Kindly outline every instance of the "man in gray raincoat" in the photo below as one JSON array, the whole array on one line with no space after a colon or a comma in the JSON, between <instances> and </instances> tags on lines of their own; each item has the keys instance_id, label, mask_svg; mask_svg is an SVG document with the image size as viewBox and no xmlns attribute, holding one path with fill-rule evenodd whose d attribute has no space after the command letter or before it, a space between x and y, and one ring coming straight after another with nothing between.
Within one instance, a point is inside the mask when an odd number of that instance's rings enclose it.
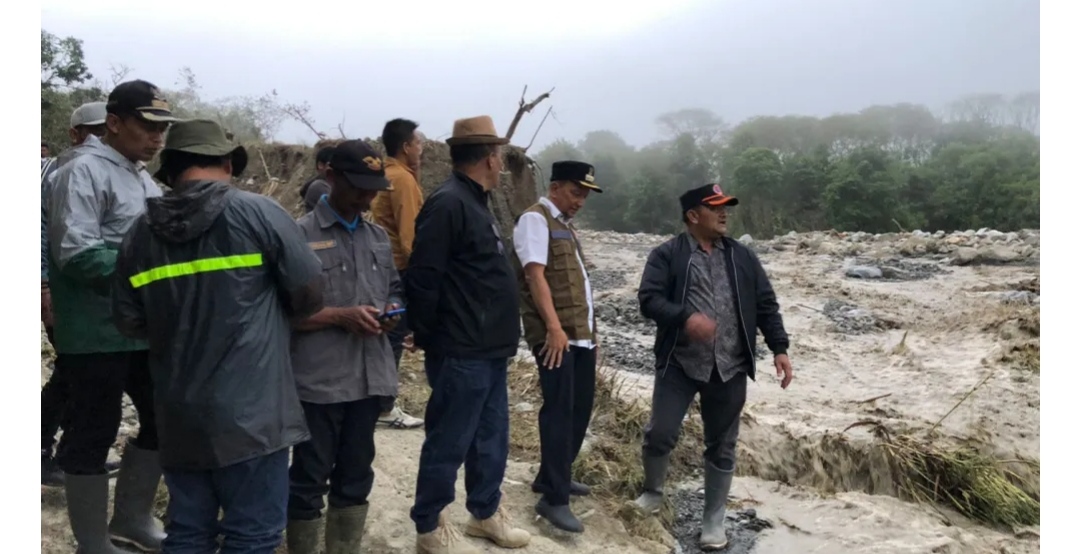
<instances>
[{"instance_id":1,"label":"man in gray raincoat","mask_svg":"<svg viewBox=\"0 0 1080 554\"><path fill-rule=\"evenodd\" d=\"M116 325L125 335L148 340L159 428L161 461L170 495L164 552L216 552L219 533L223 535L222 551L270 554L280 545L286 523L289 447L309 438L291 370L289 347L290 321L303 320L322 309L321 267L292 218L272 198L231 188L229 181L247 165L246 150L230 143L221 127L210 120L178 122L169 132L157 178L171 187L171 192L147 202L147 210L125 238L118 257L113 288L113 308Z\"/></svg>"},{"instance_id":2,"label":"man in gray raincoat","mask_svg":"<svg viewBox=\"0 0 1080 554\"><path fill-rule=\"evenodd\" d=\"M149 552L159 549L164 535L151 510L161 477L146 341L124 337L112 326L109 287L122 237L144 211L146 200L162 194L142 164L155 156L162 146L164 132L175 119L155 85L137 79L119 84L108 96L105 137L87 145L84 152L58 169L49 185L48 231L49 285L54 313L54 344L68 392L67 410L76 417L67 417L55 459L63 472L68 515L80 554L120 554L111 541L124 542ZM129 395L139 415L139 433L125 444L116 488L112 521L107 520L109 486L105 463L121 423L123 394Z\"/></svg>"}]
</instances>

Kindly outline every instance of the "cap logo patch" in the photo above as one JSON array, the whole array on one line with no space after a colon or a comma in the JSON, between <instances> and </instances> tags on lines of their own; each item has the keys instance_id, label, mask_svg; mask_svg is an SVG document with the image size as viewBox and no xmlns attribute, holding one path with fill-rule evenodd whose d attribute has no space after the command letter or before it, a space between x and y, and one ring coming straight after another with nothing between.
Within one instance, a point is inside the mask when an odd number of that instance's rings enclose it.
<instances>
[{"instance_id":1,"label":"cap logo patch","mask_svg":"<svg viewBox=\"0 0 1080 554\"><path fill-rule=\"evenodd\" d=\"M594 175L590 172L584 176L584 180L587 182L591 183L595 181Z\"/></svg>"},{"instance_id":2,"label":"cap logo patch","mask_svg":"<svg viewBox=\"0 0 1080 554\"><path fill-rule=\"evenodd\" d=\"M150 108L155 109L168 111L169 107L168 103L164 100L160 98L155 97L151 103Z\"/></svg>"},{"instance_id":3,"label":"cap logo patch","mask_svg":"<svg viewBox=\"0 0 1080 554\"><path fill-rule=\"evenodd\" d=\"M367 166L370 170L374 171L378 171L382 170L383 166L382 160L379 158L371 156L364 157L362 160Z\"/></svg>"},{"instance_id":4,"label":"cap logo patch","mask_svg":"<svg viewBox=\"0 0 1080 554\"><path fill-rule=\"evenodd\" d=\"M712 189L713 193L717 195L722 195L724 194L719 184L713 184Z\"/></svg>"}]
</instances>

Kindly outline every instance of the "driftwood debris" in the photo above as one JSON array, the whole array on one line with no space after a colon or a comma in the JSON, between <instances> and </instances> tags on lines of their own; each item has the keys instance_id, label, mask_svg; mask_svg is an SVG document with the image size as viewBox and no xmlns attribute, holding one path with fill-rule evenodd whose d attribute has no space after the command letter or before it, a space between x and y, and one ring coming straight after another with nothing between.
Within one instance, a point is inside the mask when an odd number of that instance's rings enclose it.
<instances>
[{"instance_id":1,"label":"driftwood debris","mask_svg":"<svg viewBox=\"0 0 1080 554\"><path fill-rule=\"evenodd\" d=\"M538 96L530 102L525 102L525 96L528 87L527 84L524 88L520 99L518 108L505 136L508 141L512 138L524 114L529 113L534 109L542 102L549 97L554 88Z\"/></svg>"}]
</instances>

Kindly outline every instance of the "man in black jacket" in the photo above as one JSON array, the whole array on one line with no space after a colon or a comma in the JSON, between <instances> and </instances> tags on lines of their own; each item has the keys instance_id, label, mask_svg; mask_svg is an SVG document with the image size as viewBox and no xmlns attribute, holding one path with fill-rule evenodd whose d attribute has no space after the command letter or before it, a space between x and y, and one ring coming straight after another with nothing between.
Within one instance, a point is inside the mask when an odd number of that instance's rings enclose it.
<instances>
[{"instance_id":1,"label":"man in black jacket","mask_svg":"<svg viewBox=\"0 0 1080 554\"><path fill-rule=\"evenodd\" d=\"M695 395L700 394L705 437L705 499L700 546L705 551L720 550L728 545L724 528L725 507L735 468L735 452L740 414L745 403L747 380L755 377L756 331L760 330L774 356L774 366L785 390L794 375L787 355L788 339L771 284L754 251L727 237L727 208L739 204L736 198L725 195L719 185L707 185L687 191L679 198L687 231L655 248L649 255L637 296L643 316L658 323L655 346L656 370L651 419L645 430L643 446L644 491L635 503L646 513L658 512L663 502L663 489L670 453L677 441L683 419Z\"/></svg>"},{"instance_id":2,"label":"man in black jacket","mask_svg":"<svg viewBox=\"0 0 1080 554\"><path fill-rule=\"evenodd\" d=\"M516 354L521 332L516 278L488 203L488 195L498 184L503 165L500 146L508 142L498 136L490 117L483 116L455 121L452 137L448 141L454 172L427 200L416 218L414 247L404 279L407 313L416 346L425 351L425 371L432 391L425 414L425 438L419 461L415 502L410 514L417 528L417 554L460 554L477 552L441 514L454 500L457 473L463 462L466 470L467 508L472 516L465 530L470 535L488 539L505 548L520 548L529 543L530 533L513 527L500 504L509 443L507 379L508 359Z\"/></svg>"},{"instance_id":3,"label":"man in black jacket","mask_svg":"<svg viewBox=\"0 0 1080 554\"><path fill-rule=\"evenodd\" d=\"M124 335L148 340L149 366L154 388L160 458L169 495L164 552L217 552L220 533L222 551L273 554L286 526L289 447L310 439L290 363L290 322L305 319L323 308L321 264L292 218L272 198L231 188L230 177L240 175L248 159L244 148L230 144L218 123L206 120L177 122L169 132L156 177L172 188L166 195L146 201L147 211L128 231L117 257L112 302L113 320Z\"/></svg>"}]
</instances>

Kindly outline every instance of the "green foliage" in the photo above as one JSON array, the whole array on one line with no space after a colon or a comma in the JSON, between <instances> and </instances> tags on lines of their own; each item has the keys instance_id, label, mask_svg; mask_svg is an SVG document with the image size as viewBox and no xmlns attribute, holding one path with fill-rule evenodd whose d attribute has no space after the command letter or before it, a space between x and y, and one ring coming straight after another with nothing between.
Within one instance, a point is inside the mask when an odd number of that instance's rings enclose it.
<instances>
[{"instance_id":1,"label":"green foliage","mask_svg":"<svg viewBox=\"0 0 1080 554\"><path fill-rule=\"evenodd\" d=\"M60 38L42 29L41 74L42 89L41 138L51 145L55 154L69 145L68 131L71 113L83 103L106 100L109 89L121 82L139 77L128 77L128 68L114 69L111 86L93 79L85 63L82 41L74 37ZM240 142L263 142L269 140L280 125L285 113L278 101L276 92L257 97L245 96L208 100L201 95L200 87L192 71L186 67L181 70L175 89L159 83L174 112L183 119L202 118L218 121Z\"/></svg>"},{"instance_id":2,"label":"green foliage","mask_svg":"<svg viewBox=\"0 0 1080 554\"><path fill-rule=\"evenodd\" d=\"M706 110L687 109L660 116L657 121L666 139L636 150L609 131L592 132L576 145L560 139L537 156L546 172L557 158L593 162L606 192L591 197L581 219L593 228L630 232L670 233L682 229L677 196L687 189L716 181L741 200L732 211L732 233L771 236L793 230L835 229L845 231L948 230L991 227L1003 230L1039 227L1039 182L1038 91L1009 98L1001 95L975 95L953 102L941 117L914 103L870 107L855 113L820 118L797 116L751 118L730 130L721 118Z\"/></svg>"}]
</instances>

